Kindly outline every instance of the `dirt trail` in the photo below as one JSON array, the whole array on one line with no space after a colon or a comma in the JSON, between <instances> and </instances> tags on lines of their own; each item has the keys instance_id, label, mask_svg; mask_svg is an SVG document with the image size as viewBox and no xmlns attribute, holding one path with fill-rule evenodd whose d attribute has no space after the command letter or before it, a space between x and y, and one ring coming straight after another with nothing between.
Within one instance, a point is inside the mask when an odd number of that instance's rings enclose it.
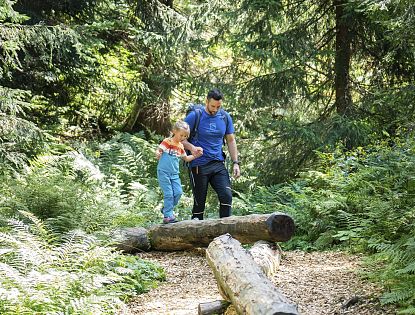
<instances>
[{"instance_id":1,"label":"dirt trail","mask_svg":"<svg viewBox=\"0 0 415 315\"><path fill-rule=\"evenodd\" d=\"M397 314L391 307L381 306L378 299L381 290L371 283L365 282L355 273L361 264L361 257L348 255L336 252L326 252L307 253L299 251L284 252L279 272L272 280L283 293L292 301L297 304L301 315L321 315L326 314L333 315L342 314L365 315L382 315ZM162 252L154 252L138 254L141 258L155 262L165 268L167 275L167 282L161 283L158 288L137 297L129 305L131 314L156 315L196 315L199 303L221 299L214 276L204 257L204 250L199 251L166 253ZM233 310L228 310L227 315L235 314Z\"/></svg>"}]
</instances>

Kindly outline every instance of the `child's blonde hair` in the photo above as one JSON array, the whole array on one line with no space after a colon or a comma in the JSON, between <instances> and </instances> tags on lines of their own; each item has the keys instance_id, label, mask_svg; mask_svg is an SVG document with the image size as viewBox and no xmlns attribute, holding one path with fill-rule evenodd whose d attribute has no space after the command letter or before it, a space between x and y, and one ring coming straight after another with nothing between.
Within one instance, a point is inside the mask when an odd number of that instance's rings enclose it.
<instances>
[{"instance_id":1,"label":"child's blonde hair","mask_svg":"<svg viewBox=\"0 0 415 315\"><path fill-rule=\"evenodd\" d=\"M176 131L185 131L187 134L188 137L190 133L190 128L187 122L183 121L177 121L174 125L172 131L173 135L175 132Z\"/></svg>"}]
</instances>

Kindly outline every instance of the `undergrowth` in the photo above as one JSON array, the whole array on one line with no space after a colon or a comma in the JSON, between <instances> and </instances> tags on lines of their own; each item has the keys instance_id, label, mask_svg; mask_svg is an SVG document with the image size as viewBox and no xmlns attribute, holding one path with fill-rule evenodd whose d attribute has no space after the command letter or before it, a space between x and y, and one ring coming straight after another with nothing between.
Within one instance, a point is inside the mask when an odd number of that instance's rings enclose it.
<instances>
[{"instance_id":1,"label":"undergrowth","mask_svg":"<svg viewBox=\"0 0 415 315\"><path fill-rule=\"evenodd\" d=\"M99 242L96 238L76 230L66 234L59 234L53 233L47 229L43 222L28 212L20 212L22 220L13 219L8 221L11 231L0 233L1 244L0 269L1 276L0 285L0 314L7 314L117 314L126 308L125 302L134 295L144 292L155 285L156 281L165 279L164 271L148 262L143 261L133 256L126 256Z\"/></svg>"}]
</instances>

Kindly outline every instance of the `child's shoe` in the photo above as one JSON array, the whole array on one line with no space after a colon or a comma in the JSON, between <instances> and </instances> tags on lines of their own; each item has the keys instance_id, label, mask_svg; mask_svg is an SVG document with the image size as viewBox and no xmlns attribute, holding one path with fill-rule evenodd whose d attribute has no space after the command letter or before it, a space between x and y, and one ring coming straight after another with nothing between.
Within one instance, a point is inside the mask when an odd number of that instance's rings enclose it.
<instances>
[{"instance_id":1,"label":"child's shoe","mask_svg":"<svg viewBox=\"0 0 415 315\"><path fill-rule=\"evenodd\" d=\"M163 218L163 224L175 223L178 222L176 218L173 216L171 217L167 217Z\"/></svg>"}]
</instances>

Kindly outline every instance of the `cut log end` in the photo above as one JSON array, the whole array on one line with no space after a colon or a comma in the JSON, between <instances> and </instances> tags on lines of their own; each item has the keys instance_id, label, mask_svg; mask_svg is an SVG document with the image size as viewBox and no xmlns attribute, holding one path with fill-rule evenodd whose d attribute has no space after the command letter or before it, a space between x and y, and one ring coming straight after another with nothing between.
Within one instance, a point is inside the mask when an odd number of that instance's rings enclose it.
<instances>
[{"instance_id":1,"label":"cut log end","mask_svg":"<svg viewBox=\"0 0 415 315\"><path fill-rule=\"evenodd\" d=\"M125 252L126 253L133 253L141 251L147 251L151 249L151 244L148 235L148 231L144 228L123 228L125 229L120 229L113 232L112 237L117 249Z\"/></svg>"},{"instance_id":2,"label":"cut log end","mask_svg":"<svg viewBox=\"0 0 415 315\"><path fill-rule=\"evenodd\" d=\"M230 302L223 300L219 300L215 301L203 303L200 303L198 309L198 315L205 315L222 314L224 313L230 304Z\"/></svg>"},{"instance_id":3,"label":"cut log end","mask_svg":"<svg viewBox=\"0 0 415 315\"><path fill-rule=\"evenodd\" d=\"M295 229L295 224L293 219L289 215L281 213L274 213L269 216L266 222L270 235L273 241L277 241L282 242L287 241L291 238L294 233Z\"/></svg>"}]
</instances>

